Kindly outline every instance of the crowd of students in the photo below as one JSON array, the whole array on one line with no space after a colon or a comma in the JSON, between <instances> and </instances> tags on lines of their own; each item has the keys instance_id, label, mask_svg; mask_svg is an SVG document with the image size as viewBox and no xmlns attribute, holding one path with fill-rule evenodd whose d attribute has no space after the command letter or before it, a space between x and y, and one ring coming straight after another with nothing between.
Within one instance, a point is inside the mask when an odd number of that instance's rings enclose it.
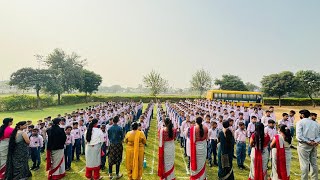
<instances>
[{"instance_id":1,"label":"crowd of students","mask_svg":"<svg viewBox=\"0 0 320 180\"><path fill-rule=\"evenodd\" d=\"M165 107L159 102L155 104L151 101L143 111L143 103L129 102L117 103L113 102L103 103L83 109L78 109L69 114L59 115L55 118L48 117L34 125L29 121L22 121L16 124L15 128L11 128L13 118L5 118L0 129L0 179L26 179L32 175L30 170L38 171L41 161L41 153L46 152L46 169L48 173L48 179L60 179L66 176L65 172L71 169L73 163L80 160L80 156L84 156L86 164L85 175L88 179L101 179L100 171L105 170L108 159L108 171L110 179L121 179L120 166L123 159L123 142L126 146L126 155L125 166L127 171L128 179L142 179L143 175L144 151L146 144L154 107L156 105L159 143L158 164L158 176L164 180L175 180L174 162L175 158L175 140L177 139L184 150L184 154L188 159L188 166L191 180L217 179L230 180L235 179L233 163L234 157L239 170L248 169L244 164L246 157L250 156L250 171L248 176L249 180L278 179L290 179L291 150L293 137L296 131L297 146L301 171L301 179L308 179L309 171L312 179L318 179L317 146L320 141L320 127L316 120L318 115L307 110L300 110L300 118L294 131L295 112L283 113L281 120L276 120L273 106L264 111L261 106L237 106L219 101L197 100L191 101L187 100L176 103L165 102ZM218 167L218 175L206 174L206 164ZM271 175L267 174L268 162L272 165ZM31 158L32 166L30 169L28 162ZM115 173L112 172L115 165Z\"/></svg>"},{"instance_id":2,"label":"crowd of students","mask_svg":"<svg viewBox=\"0 0 320 180\"><path fill-rule=\"evenodd\" d=\"M230 180L235 179L233 171L233 160L235 157L237 166L241 170L248 168L243 165L247 155L250 157L250 171L248 177L249 180L262 180L270 178L274 180L278 180L290 179L291 148L296 148L291 145L294 135L295 111L292 110L288 113L282 113L282 120L276 120L274 109L271 105L268 110L263 111L260 105L255 107L251 105L249 107L232 105L231 103L223 103L219 101L198 100L192 101L185 100L178 103L171 103L167 102L165 110L160 103L157 107L158 130L160 135L159 149L159 161L158 174L160 179L171 180L175 178L174 171L174 147L172 143L176 137L188 158L188 167L191 171L190 180L202 180L208 177L213 177L213 179ZM316 122L317 117L317 113L311 113L307 110L300 110L300 119L296 125L296 138L298 141L298 152L300 164L302 180L307 180L310 172L311 179L318 179L317 147L320 142L320 125ZM214 166L218 166L218 178L214 175L206 175L206 164L208 163L210 167ZM268 162L272 164L272 170L270 175L267 174ZM170 131L177 135L174 137L167 135Z\"/></svg>"},{"instance_id":3,"label":"crowd of students","mask_svg":"<svg viewBox=\"0 0 320 180\"><path fill-rule=\"evenodd\" d=\"M15 128L11 128L13 118L5 118L0 129L0 179L26 179L32 176L31 171L38 171L41 161L41 153L46 152L46 169L48 172L48 179L60 179L66 176L65 171L69 171L73 163L79 161L81 155L85 155L86 169L85 176L89 179L101 179L100 171L105 169L107 157L108 157L108 171L110 179L118 179L122 177L120 170L120 165L122 161L123 147L122 143L124 140L127 145L127 157L126 164L130 179L140 179L142 176L142 169L144 154L144 147L137 148L134 142L138 139L138 144L141 137L145 146L151 119L153 115L153 103L149 104L143 113L143 102L128 102L120 103L108 102L94 106L90 106L85 109L78 109L69 114L59 115L55 118L48 117L38 121L36 125L32 125L32 121L22 121L17 123ZM30 159L34 163L30 169L28 162ZM113 174L112 167L116 166L115 174ZM137 133L137 129L144 134ZM136 150L140 152L137 156ZM137 166L132 164L139 164Z\"/></svg>"}]
</instances>

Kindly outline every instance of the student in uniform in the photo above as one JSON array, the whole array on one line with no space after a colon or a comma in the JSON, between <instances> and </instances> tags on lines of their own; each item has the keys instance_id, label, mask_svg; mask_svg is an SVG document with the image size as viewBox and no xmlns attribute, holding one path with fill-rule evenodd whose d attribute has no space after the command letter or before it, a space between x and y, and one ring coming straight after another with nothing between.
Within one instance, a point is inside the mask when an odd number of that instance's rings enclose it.
<instances>
[{"instance_id":1,"label":"student in uniform","mask_svg":"<svg viewBox=\"0 0 320 180\"><path fill-rule=\"evenodd\" d=\"M239 169L243 170L244 169L245 169L244 163L246 156L246 133L245 126L244 122L240 122L239 124L239 128L235 131L236 149L237 158L237 162Z\"/></svg>"},{"instance_id":2,"label":"student in uniform","mask_svg":"<svg viewBox=\"0 0 320 180\"><path fill-rule=\"evenodd\" d=\"M279 121L279 125L282 125L283 124L287 126L288 127L292 126L291 125L291 122L289 120L289 115L287 113L283 113L282 116L283 117L282 120Z\"/></svg>"},{"instance_id":3,"label":"student in uniform","mask_svg":"<svg viewBox=\"0 0 320 180\"><path fill-rule=\"evenodd\" d=\"M235 126L237 130L239 127L240 122L244 123L245 125L245 121L243 117L243 113L241 111L238 116L238 119L236 121Z\"/></svg>"},{"instance_id":4,"label":"student in uniform","mask_svg":"<svg viewBox=\"0 0 320 180\"><path fill-rule=\"evenodd\" d=\"M84 134L87 129L87 128L84 124L84 119L80 119L79 122L79 126L81 139L81 143L82 155L85 155L85 139Z\"/></svg>"},{"instance_id":5,"label":"student in uniform","mask_svg":"<svg viewBox=\"0 0 320 180\"><path fill-rule=\"evenodd\" d=\"M277 131L275 127L275 122L274 120L270 120L269 119L268 124L267 128L266 126L264 130L265 134L268 134L271 140L274 138L277 133ZM268 146L269 153L271 149L270 148L270 143Z\"/></svg>"},{"instance_id":6,"label":"student in uniform","mask_svg":"<svg viewBox=\"0 0 320 180\"><path fill-rule=\"evenodd\" d=\"M73 130L72 128L71 133L73 136L75 141L74 145L72 149L72 160L74 160L74 155L76 152L76 161L79 161L80 160L81 148L81 141L82 137L81 136L80 129L78 127L78 122L73 122Z\"/></svg>"},{"instance_id":7,"label":"student in uniform","mask_svg":"<svg viewBox=\"0 0 320 180\"><path fill-rule=\"evenodd\" d=\"M268 126L268 122L271 118L272 120L271 113L269 110L264 111L266 112L266 115L262 117L261 122L262 123L263 123L266 128Z\"/></svg>"},{"instance_id":8,"label":"student in uniform","mask_svg":"<svg viewBox=\"0 0 320 180\"><path fill-rule=\"evenodd\" d=\"M69 171L71 167L72 155L72 149L74 145L75 141L73 135L71 133L72 128L71 126L67 126L65 130L66 135L66 139L64 151L65 159L65 165L66 171Z\"/></svg>"},{"instance_id":9,"label":"student in uniform","mask_svg":"<svg viewBox=\"0 0 320 180\"><path fill-rule=\"evenodd\" d=\"M30 137L30 141L29 148L30 146L31 158L33 163L33 167L32 165L31 170L38 170L41 162L40 151L43 146L43 140L42 136L37 133L39 133L39 129L36 128L32 130L32 135Z\"/></svg>"},{"instance_id":10,"label":"student in uniform","mask_svg":"<svg viewBox=\"0 0 320 180\"><path fill-rule=\"evenodd\" d=\"M286 125L280 125L279 131L280 133L276 135L275 136L270 145L272 149L272 154L271 152L272 160L272 171L271 178L275 180L279 179L284 180L289 180L290 178L290 170L291 158L292 156L290 147L291 145L292 140L290 130Z\"/></svg>"},{"instance_id":11,"label":"student in uniform","mask_svg":"<svg viewBox=\"0 0 320 180\"><path fill-rule=\"evenodd\" d=\"M291 137L295 136L294 135L295 129L294 128L295 116L296 112L293 110L292 109L289 113L289 120L291 124L290 129Z\"/></svg>"},{"instance_id":12,"label":"student in uniform","mask_svg":"<svg viewBox=\"0 0 320 180\"><path fill-rule=\"evenodd\" d=\"M209 166L212 167L212 165L218 166L217 159L217 150L218 136L219 130L217 128L217 122L215 121L211 121L211 127L208 132L209 146L209 151L208 156ZM212 153L214 157L214 160L212 164L212 161Z\"/></svg>"},{"instance_id":13,"label":"student in uniform","mask_svg":"<svg viewBox=\"0 0 320 180\"><path fill-rule=\"evenodd\" d=\"M103 141L101 149L103 153L102 152L101 161L101 168L99 169L104 170L105 168L107 154L108 144L109 139L108 141L108 134L106 130L106 127L105 123L102 123L101 128L100 128L102 131L104 139L104 143Z\"/></svg>"},{"instance_id":14,"label":"student in uniform","mask_svg":"<svg viewBox=\"0 0 320 180\"><path fill-rule=\"evenodd\" d=\"M257 121L257 117L256 116L252 116L251 118L251 122L248 124L247 133L248 138L250 139L250 138L255 131L255 125ZM250 143L249 141L248 150L248 156L252 155L251 154L251 148Z\"/></svg>"},{"instance_id":15,"label":"student in uniform","mask_svg":"<svg viewBox=\"0 0 320 180\"><path fill-rule=\"evenodd\" d=\"M44 153L47 142L47 137L46 132L47 128L45 127L45 123L44 122L40 123L39 135L40 134L43 138L43 147L41 149L41 153Z\"/></svg>"}]
</instances>

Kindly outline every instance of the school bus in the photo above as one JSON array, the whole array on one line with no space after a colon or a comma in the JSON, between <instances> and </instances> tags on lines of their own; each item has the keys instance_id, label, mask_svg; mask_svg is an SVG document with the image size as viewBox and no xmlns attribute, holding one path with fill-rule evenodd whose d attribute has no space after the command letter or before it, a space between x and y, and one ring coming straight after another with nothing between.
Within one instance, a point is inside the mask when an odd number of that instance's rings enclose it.
<instances>
[{"instance_id":1,"label":"school bus","mask_svg":"<svg viewBox=\"0 0 320 180\"><path fill-rule=\"evenodd\" d=\"M244 91L237 91L219 90L211 90L207 91L207 99L210 100L220 100L223 102L230 102L233 104L240 105L244 104L244 106L249 106L251 103L253 106L258 105L264 105L262 92Z\"/></svg>"}]
</instances>

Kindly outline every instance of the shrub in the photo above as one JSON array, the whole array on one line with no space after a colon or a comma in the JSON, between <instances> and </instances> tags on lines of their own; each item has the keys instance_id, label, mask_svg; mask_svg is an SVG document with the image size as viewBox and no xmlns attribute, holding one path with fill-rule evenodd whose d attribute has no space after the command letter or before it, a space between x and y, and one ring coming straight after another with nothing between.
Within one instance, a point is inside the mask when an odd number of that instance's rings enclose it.
<instances>
[{"instance_id":1,"label":"shrub","mask_svg":"<svg viewBox=\"0 0 320 180\"><path fill-rule=\"evenodd\" d=\"M0 98L0 111L11 111L22 110L33 109L37 108L37 100L35 96L25 95L11 95L13 96L8 96ZM41 96L41 105L42 107L46 107L51 106L56 104L54 100L51 96Z\"/></svg>"}]
</instances>

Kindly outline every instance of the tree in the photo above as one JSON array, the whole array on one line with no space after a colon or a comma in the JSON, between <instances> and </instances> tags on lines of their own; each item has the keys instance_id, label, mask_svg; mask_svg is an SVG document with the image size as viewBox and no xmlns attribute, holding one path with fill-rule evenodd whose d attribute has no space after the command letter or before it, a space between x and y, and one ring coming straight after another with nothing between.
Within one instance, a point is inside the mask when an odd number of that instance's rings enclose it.
<instances>
[{"instance_id":1,"label":"tree","mask_svg":"<svg viewBox=\"0 0 320 180\"><path fill-rule=\"evenodd\" d=\"M242 80L237 76L228 74L224 74L226 75L222 75L222 79L217 79L215 80L215 84L220 86L220 89L225 90L231 90L242 91L246 91L248 90L246 86Z\"/></svg>"},{"instance_id":2,"label":"tree","mask_svg":"<svg viewBox=\"0 0 320 180\"><path fill-rule=\"evenodd\" d=\"M262 90L265 94L270 96L274 96L278 97L279 101L279 105L281 108L281 97L289 93L294 91L295 89L296 84L295 77L293 73L288 71L285 71L278 74L273 74L266 76L263 77L261 81L262 86Z\"/></svg>"},{"instance_id":3,"label":"tree","mask_svg":"<svg viewBox=\"0 0 320 180\"><path fill-rule=\"evenodd\" d=\"M197 71L196 72L192 77L191 82L190 80L191 88L191 89L199 92L199 97L201 97L205 91L211 88L212 86L212 79L209 73L203 69L201 69Z\"/></svg>"},{"instance_id":4,"label":"tree","mask_svg":"<svg viewBox=\"0 0 320 180\"><path fill-rule=\"evenodd\" d=\"M312 102L314 107L316 106L316 105L313 98L314 95L320 92L320 74L314 71L310 70L301 70L296 73L296 77L298 84L298 91L304 93L308 95Z\"/></svg>"},{"instance_id":5,"label":"tree","mask_svg":"<svg viewBox=\"0 0 320 180\"><path fill-rule=\"evenodd\" d=\"M75 53L70 54L72 55L67 55L63 50L59 49L54 49L54 51L50 54L48 56L45 62L49 69L50 70L55 72L55 77L54 81L51 82L51 86L47 87L46 91L51 94L57 94L58 96L58 104L60 104L61 94L65 92L70 92L77 89L82 86L83 81L82 80L82 73L83 67L86 61L87 60L81 60L81 57Z\"/></svg>"},{"instance_id":6,"label":"tree","mask_svg":"<svg viewBox=\"0 0 320 180\"><path fill-rule=\"evenodd\" d=\"M19 90L20 89L25 90L31 88L35 90L36 90L37 100L37 108L41 108L40 94L40 90L44 87L45 87L50 78L50 71L43 69L23 68L22 68L11 75L9 84L17 86Z\"/></svg>"},{"instance_id":7,"label":"tree","mask_svg":"<svg viewBox=\"0 0 320 180\"><path fill-rule=\"evenodd\" d=\"M248 82L247 82L245 85L248 91L258 91L261 89L256 85L252 83Z\"/></svg>"},{"instance_id":8,"label":"tree","mask_svg":"<svg viewBox=\"0 0 320 180\"><path fill-rule=\"evenodd\" d=\"M82 75L82 82L83 80L82 86L79 87L79 91L82 92L84 92L86 96L86 102L87 100L87 95L93 95L91 94L95 91L98 91L98 87L101 85L102 81L102 77L99 75L91 71L85 70L83 70Z\"/></svg>"},{"instance_id":9,"label":"tree","mask_svg":"<svg viewBox=\"0 0 320 180\"><path fill-rule=\"evenodd\" d=\"M124 89L119 85L113 85L109 87L109 91L112 93L116 93L121 91Z\"/></svg>"},{"instance_id":10,"label":"tree","mask_svg":"<svg viewBox=\"0 0 320 180\"><path fill-rule=\"evenodd\" d=\"M168 85L168 81L161 77L160 73L158 73L152 70L151 72L143 77L143 82L148 89L149 87L151 95L155 97L156 99L156 96L161 92L163 92L167 89Z\"/></svg>"}]
</instances>

